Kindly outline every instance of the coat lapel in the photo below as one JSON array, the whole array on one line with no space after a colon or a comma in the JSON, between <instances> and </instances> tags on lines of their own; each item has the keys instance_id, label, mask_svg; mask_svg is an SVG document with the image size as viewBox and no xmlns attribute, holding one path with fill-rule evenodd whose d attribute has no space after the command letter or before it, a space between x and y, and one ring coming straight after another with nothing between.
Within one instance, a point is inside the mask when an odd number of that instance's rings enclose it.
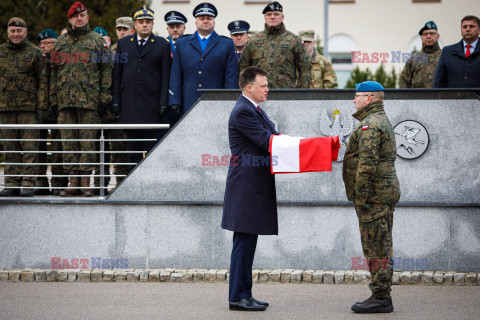
<instances>
[{"instance_id":1,"label":"coat lapel","mask_svg":"<svg viewBox=\"0 0 480 320\"><path fill-rule=\"evenodd\" d=\"M189 41L190 45L194 48L202 55L202 50L197 38L197 32L195 32L195 33L191 35Z\"/></svg>"},{"instance_id":2,"label":"coat lapel","mask_svg":"<svg viewBox=\"0 0 480 320\"><path fill-rule=\"evenodd\" d=\"M456 46L452 52L453 53L463 58L463 59L467 59L466 58L463 45L463 40L461 40Z\"/></svg>"},{"instance_id":3,"label":"coat lapel","mask_svg":"<svg viewBox=\"0 0 480 320\"><path fill-rule=\"evenodd\" d=\"M264 110L263 109L261 113L254 105L253 106L251 101L247 99L242 95L241 97L243 98L244 102L245 103L252 108L253 108L256 113L261 120L266 126L267 129L271 131L272 135L275 132L272 127L271 124L270 120L267 117Z\"/></svg>"},{"instance_id":4,"label":"coat lapel","mask_svg":"<svg viewBox=\"0 0 480 320\"><path fill-rule=\"evenodd\" d=\"M128 42L129 42L129 56L131 52L135 57L138 57L138 48L136 40L136 32L132 37Z\"/></svg>"},{"instance_id":5,"label":"coat lapel","mask_svg":"<svg viewBox=\"0 0 480 320\"><path fill-rule=\"evenodd\" d=\"M203 53L202 57L204 57L211 51L213 47L215 47L218 42L219 42L219 38L218 34L214 31L213 31L208 43L206 47L204 52Z\"/></svg>"},{"instance_id":6,"label":"coat lapel","mask_svg":"<svg viewBox=\"0 0 480 320\"><path fill-rule=\"evenodd\" d=\"M156 40L153 34L152 34L145 45L145 49L144 47L141 57L145 56L148 52L149 52L155 47L157 40L157 38Z\"/></svg>"}]
</instances>

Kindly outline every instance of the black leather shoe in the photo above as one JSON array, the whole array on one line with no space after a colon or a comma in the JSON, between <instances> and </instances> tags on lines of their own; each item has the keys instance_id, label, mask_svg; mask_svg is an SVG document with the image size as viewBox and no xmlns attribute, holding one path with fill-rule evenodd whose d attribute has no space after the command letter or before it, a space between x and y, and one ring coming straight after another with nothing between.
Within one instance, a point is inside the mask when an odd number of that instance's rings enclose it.
<instances>
[{"instance_id":1,"label":"black leather shoe","mask_svg":"<svg viewBox=\"0 0 480 320\"><path fill-rule=\"evenodd\" d=\"M50 195L51 193L49 189L37 189L34 191L34 195L37 196L39 196Z\"/></svg>"},{"instance_id":2,"label":"black leather shoe","mask_svg":"<svg viewBox=\"0 0 480 320\"><path fill-rule=\"evenodd\" d=\"M4 189L4 190L0 192L0 197L11 197L20 196L20 190L18 189Z\"/></svg>"},{"instance_id":3,"label":"black leather shoe","mask_svg":"<svg viewBox=\"0 0 480 320\"><path fill-rule=\"evenodd\" d=\"M383 299L379 299L372 296L370 298L362 302L358 302L354 304L351 308L352 311L356 313L391 313L394 309L391 297Z\"/></svg>"},{"instance_id":4,"label":"black leather shoe","mask_svg":"<svg viewBox=\"0 0 480 320\"><path fill-rule=\"evenodd\" d=\"M34 195L34 190L32 189L22 189L20 193L20 196L23 197L33 197Z\"/></svg>"},{"instance_id":5,"label":"black leather shoe","mask_svg":"<svg viewBox=\"0 0 480 320\"><path fill-rule=\"evenodd\" d=\"M255 304L267 307L269 306L269 303L268 302L260 301L254 298L255 297L249 297L251 298L247 298L250 302L255 303Z\"/></svg>"},{"instance_id":6,"label":"black leather shoe","mask_svg":"<svg viewBox=\"0 0 480 320\"><path fill-rule=\"evenodd\" d=\"M241 300L234 302L229 302L229 310L248 311L262 311L266 310L266 307L252 302L245 298Z\"/></svg>"}]
</instances>

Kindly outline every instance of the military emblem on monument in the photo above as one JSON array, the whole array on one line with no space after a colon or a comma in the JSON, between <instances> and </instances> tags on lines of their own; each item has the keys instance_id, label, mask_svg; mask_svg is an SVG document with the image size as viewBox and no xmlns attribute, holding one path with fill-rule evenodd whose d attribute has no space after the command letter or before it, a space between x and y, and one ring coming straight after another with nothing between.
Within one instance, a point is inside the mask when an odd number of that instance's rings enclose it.
<instances>
[{"instance_id":1,"label":"military emblem on monument","mask_svg":"<svg viewBox=\"0 0 480 320\"><path fill-rule=\"evenodd\" d=\"M344 156L347 143L349 137L353 130L353 120L351 116L345 112L342 112L341 109L335 109L332 115L329 116L325 107L322 113L320 121L320 129L323 134L327 136L339 136L341 148L340 148L337 161L342 161ZM332 117L333 119L329 118Z\"/></svg>"},{"instance_id":2,"label":"military emblem on monument","mask_svg":"<svg viewBox=\"0 0 480 320\"><path fill-rule=\"evenodd\" d=\"M394 127L394 131L396 135L396 141L397 155L402 158L407 159L414 159L420 157L426 150L428 146L429 142L429 136L427 131L425 127L420 123L416 121L412 120L407 120L399 123Z\"/></svg>"}]
</instances>

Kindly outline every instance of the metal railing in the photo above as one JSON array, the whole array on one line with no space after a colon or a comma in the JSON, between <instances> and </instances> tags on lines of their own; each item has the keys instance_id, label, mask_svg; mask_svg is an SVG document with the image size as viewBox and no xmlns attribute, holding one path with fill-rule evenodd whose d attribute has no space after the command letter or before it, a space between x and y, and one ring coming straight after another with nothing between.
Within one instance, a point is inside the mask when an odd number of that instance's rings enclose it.
<instances>
[{"instance_id":1,"label":"metal railing","mask_svg":"<svg viewBox=\"0 0 480 320\"><path fill-rule=\"evenodd\" d=\"M105 151L105 143L114 142L141 141L152 142L158 139L105 139L104 130L122 130L139 129L148 130L157 129L157 130L170 128L169 124L0 124L0 130L47 130L59 130L63 129L76 130L85 129L96 130L100 130L99 138L93 139L4 139L0 136L0 143L4 141L15 142L23 142L28 141L45 143L52 142L76 142L87 141L99 143L99 151L77 151L73 150L53 151L46 150L28 151L0 150L0 154L16 153L29 154L84 154L86 153L99 155L99 162L81 163L50 162L20 163L0 162L0 165L7 166L25 166L84 165L93 165L100 168L99 174L95 173L94 178L98 177L100 182L98 187L77 187L74 189L99 189L100 199L104 199L105 195L105 189L109 188L105 184L105 178L120 177L124 177L127 175L111 174L105 174L105 166L117 165L121 165L125 166L129 165L133 166L138 164L129 162L124 163L114 162L105 162L105 154L117 154L122 153L127 154L140 153L144 154L148 152L143 150L129 151ZM55 175L53 173L50 175L45 174L31 175L21 175L21 177L38 177L52 178L85 177L85 175L67 175L69 174ZM4 189L53 189L64 189L67 187L36 187L12 187L4 186ZM18 177L18 175L3 174L4 177Z\"/></svg>"}]
</instances>

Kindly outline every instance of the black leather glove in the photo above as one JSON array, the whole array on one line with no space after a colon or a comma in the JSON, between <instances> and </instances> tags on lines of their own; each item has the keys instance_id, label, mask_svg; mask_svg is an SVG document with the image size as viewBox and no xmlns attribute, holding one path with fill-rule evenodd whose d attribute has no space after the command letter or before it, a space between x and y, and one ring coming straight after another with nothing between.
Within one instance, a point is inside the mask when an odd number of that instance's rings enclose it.
<instances>
[{"instance_id":1,"label":"black leather glove","mask_svg":"<svg viewBox=\"0 0 480 320\"><path fill-rule=\"evenodd\" d=\"M101 102L100 102L98 106L98 114L100 118L102 118L104 117L109 106L107 103Z\"/></svg>"},{"instance_id":2,"label":"black leather glove","mask_svg":"<svg viewBox=\"0 0 480 320\"><path fill-rule=\"evenodd\" d=\"M115 115L117 116L120 115L122 108L121 104L119 103L112 103L110 107L110 111Z\"/></svg>"},{"instance_id":3,"label":"black leather glove","mask_svg":"<svg viewBox=\"0 0 480 320\"><path fill-rule=\"evenodd\" d=\"M58 117L58 106L56 103L55 105L51 105L51 109L52 115L54 118L55 119L59 118Z\"/></svg>"},{"instance_id":4,"label":"black leather glove","mask_svg":"<svg viewBox=\"0 0 480 320\"><path fill-rule=\"evenodd\" d=\"M160 116L162 117L168 113L168 107L166 106L159 106L159 107L158 111Z\"/></svg>"},{"instance_id":5,"label":"black leather glove","mask_svg":"<svg viewBox=\"0 0 480 320\"><path fill-rule=\"evenodd\" d=\"M176 105L171 105L170 107L171 111L177 114L181 113L180 112L180 106L175 104Z\"/></svg>"}]
</instances>

